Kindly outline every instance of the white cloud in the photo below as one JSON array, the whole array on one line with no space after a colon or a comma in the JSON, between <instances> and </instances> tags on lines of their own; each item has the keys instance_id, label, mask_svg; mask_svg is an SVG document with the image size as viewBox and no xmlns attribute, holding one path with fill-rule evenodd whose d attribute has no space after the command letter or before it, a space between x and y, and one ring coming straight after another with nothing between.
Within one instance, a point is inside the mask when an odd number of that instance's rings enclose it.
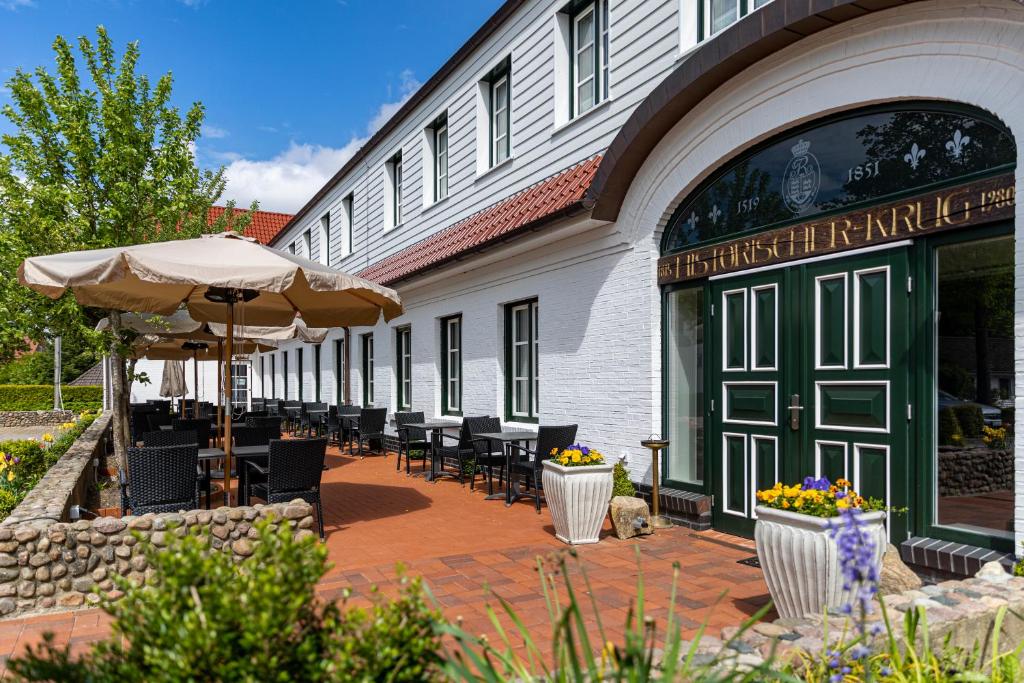
<instances>
[{"instance_id":1,"label":"white cloud","mask_svg":"<svg viewBox=\"0 0 1024 683\"><path fill-rule=\"evenodd\" d=\"M213 125L204 124L202 128L202 137L212 139L219 139L227 137L229 134L227 130Z\"/></svg>"},{"instance_id":2,"label":"white cloud","mask_svg":"<svg viewBox=\"0 0 1024 683\"><path fill-rule=\"evenodd\" d=\"M240 206L245 206L258 199L263 210L292 213L298 210L340 167L346 163L365 142L366 138L353 138L348 144L339 148L315 145L291 143L287 150L268 160L235 159L224 168L227 181L224 199L233 199Z\"/></svg>"},{"instance_id":3,"label":"white cloud","mask_svg":"<svg viewBox=\"0 0 1024 683\"><path fill-rule=\"evenodd\" d=\"M0 8L12 11L15 11L20 8L29 7L34 6L34 0L0 0Z\"/></svg>"},{"instance_id":4,"label":"white cloud","mask_svg":"<svg viewBox=\"0 0 1024 683\"><path fill-rule=\"evenodd\" d=\"M421 85L410 70L404 70L397 90L398 100L383 103L369 122L366 136L353 135L345 145L337 147L290 142L289 148L270 159L258 160L244 158L230 152L216 153L216 157L227 164L225 168L226 188L223 200L233 199L239 206L245 206L258 199L263 210L293 213L303 206L368 140L370 135L378 131L409 99Z\"/></svg>"}]
</instances>

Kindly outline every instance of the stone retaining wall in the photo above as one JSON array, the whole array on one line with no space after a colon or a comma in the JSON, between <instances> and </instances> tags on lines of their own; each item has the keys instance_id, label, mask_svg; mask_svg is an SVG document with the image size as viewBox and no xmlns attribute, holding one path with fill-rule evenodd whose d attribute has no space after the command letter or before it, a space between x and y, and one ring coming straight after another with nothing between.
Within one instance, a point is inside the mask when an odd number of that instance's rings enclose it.
<instances>
[{"instance_id":1,"label":"stone retaining wall","mask_svg":"<svg viewBox=\"0 0 1024 683\"><path fill-rule=\"evenodd\" d=\"M112 578L116 574L142 585L152 574L144 551L148 547L164 547L170 534L198 533L209 536L213 549L231 553L240 560L252 555L258 534L253 525L259 519L269 519L273 529L286 520L295 524L299 537L312 535L314 526L313 507L298 499L292 503L135 516L43 524L32 522L0 526L0 616L18 616L27 613L99 603L102 596L121 597Z\"/></svg>"},{"instance_id":2,"label":"stone retaining wall","mask_svg":"<svg viewBox=\"0 0 1024 683\"><path fill-rule=\"evenodd\" d=\"M990 449L986 447L971 448L940 446L938 456L938 483L940 496L960 496L1014 490L1014 463L1012 451Z\"/></svg>"},{"instance_id":3,"label":"stone retaining wall","mask_svg":"<svg viewBox=\"0 0 1024 683\"><path fill-rule=\"evenodd\" d=\"M1007 607L999 642L1001 652L1011 649L1024 640L1024 577L1012 577L999 562L989 562L974 578L945 582L883 597L895 635L902 636L903 617L908 610L920 608L926 611L929 637L937 650L948 636L950 646L969 650L977 646L982 648L982 661L991 660L990 637L998 610ZM709 662L718 657L739 665L759 666L773 651L777 661L791 661L801 653L820 654L826 646L824 634L829 633L829 646L845 633L856 631L850 617L813 615L798 619L778 619L773 622L759 622L742 634L736 625L722 629L720 638L705 635L697 646L698 661ZM883 626L881 608L876 602L869 620L869 624ZM874 640L875 651L881 648L883 636ZM684 643L682 653L688 653L690 643Z\"/></svg>"},{"instance_id":4,"label":"stone retaining wall","mask_svg":"<svg viewBox=\"0 0 1024 683\"><path fill-rule=\"evenodd\" d=\"M0 411L0 428L23 427L57 425L73 421L77 416L74 411L64 410L45 410L43 411Z\"/></svg>"},{"instance_id":5,"label":"stone retaining wall","mask_svg":"<svg viewBox=\"0 0 1024 683\"><path fill-rule=\"evenodd\" d=\"M93 459L101 454L106 445L106 434L112 416L109 411L98 417L76 440L59 460L50 468L33 489L0 525L0 530L4 527L28 524L41 528L55 522L68 521L70 506L84 504L88 495L88 487L94 480L95 471L91 464Z\"/></svg>"}]
</instances>

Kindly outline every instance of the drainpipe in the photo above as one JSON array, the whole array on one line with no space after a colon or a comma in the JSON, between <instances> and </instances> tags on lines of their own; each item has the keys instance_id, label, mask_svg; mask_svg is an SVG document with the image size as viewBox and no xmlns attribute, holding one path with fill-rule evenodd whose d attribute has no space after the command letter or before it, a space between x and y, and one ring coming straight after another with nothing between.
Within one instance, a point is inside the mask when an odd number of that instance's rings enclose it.
<instances>
[{"instance_id":1,"label":"drainpipe","mask_svg":"<svg viewBox=\"0 0 1024 683\"><path fill-rule=\"evenodd\" d=\"M351 405L350 386L350 327L344 327L344 338L343 393L344 404Z\"/></svg>"}]
</instances>

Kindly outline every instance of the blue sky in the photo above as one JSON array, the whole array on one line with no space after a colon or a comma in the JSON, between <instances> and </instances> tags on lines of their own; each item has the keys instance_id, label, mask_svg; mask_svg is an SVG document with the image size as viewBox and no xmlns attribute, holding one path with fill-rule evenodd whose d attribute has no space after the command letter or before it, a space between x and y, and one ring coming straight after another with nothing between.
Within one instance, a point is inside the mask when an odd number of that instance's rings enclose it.
<instances>
[{"instance_id":1,"label":"blue sky","mask_svg":"<svg viewBox=\"0 0 1024 683\"><path fill-rule=\"evenodd\" d=\"M140 40L142 57L140 71L154 78L170 70L175 77L175 100L184 108L197 99L206 106L206 127L196 152L204 167L226 166L229 182L228 196L244 203L259 198L262 209L292 212L298 209L377 127L495 11L501 0L400 0L388 3L361 0L0 0L0 80L6 82L16 68L53 67L52 41L58 33L68 38L94 34L96 25L105 25L118 47L132 40ZM6 119L0 118L0 133L10 129ZM0 105L10 100L0 85Z\"/></svg>"}]
</instances>

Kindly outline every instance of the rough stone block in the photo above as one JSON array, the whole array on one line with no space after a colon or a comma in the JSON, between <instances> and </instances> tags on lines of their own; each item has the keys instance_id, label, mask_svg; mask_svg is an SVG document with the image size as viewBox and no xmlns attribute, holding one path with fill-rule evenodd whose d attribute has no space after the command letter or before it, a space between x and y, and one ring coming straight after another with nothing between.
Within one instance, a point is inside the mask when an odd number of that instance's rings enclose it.
<instances>
[{"instance_id":1,"label":"rough stone block","mask_svg":"<svg viewBox=\"0 0 1024 683\"><path fill-rule=\"evenodd\" d=\"M653 528L650 523L650 513L646 502L639 498L628 496L617 496L612 498L610 505L610 514L616 535L620 540L653 533Z\"/></svg>"}]
</instances>

